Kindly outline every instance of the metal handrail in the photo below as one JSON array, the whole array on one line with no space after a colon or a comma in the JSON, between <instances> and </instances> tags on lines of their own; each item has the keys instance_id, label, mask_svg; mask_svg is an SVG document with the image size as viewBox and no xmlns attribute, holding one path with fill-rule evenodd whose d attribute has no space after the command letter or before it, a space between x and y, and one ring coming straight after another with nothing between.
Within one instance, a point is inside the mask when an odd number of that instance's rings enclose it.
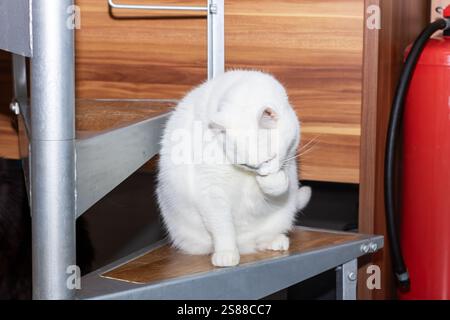
<instances>
[{"instance_id":1,"label":"metal handrail","mask_svg":"<svg viewBox=\"0 0 450 320\"><path fill-rule=\"evenodd\" d=\"M111 8L121 9L144 10L159 10L182 11L203 11L208 12L210 9L206 6L170 6L150 5L146 5L124 4L120 4L116 3L112 0L108 0L108 3Z\"/></svg>"},{"instance_id":2,"label":"metal handrail","mask_svg":"<svg viewBox=\"0 0 450 320\"><path fill-rule=\"evenodd\" d=\"M154 10L185 11L201 11L206 12L208 24L207 29L207 34L208 80L219 74L224 72L225 59L224 36L224 0L207 0L207 6L171 6L149 5L123 4L115 3L114 0L108 0L109 9Z\"/></svg>"}]
</instances>

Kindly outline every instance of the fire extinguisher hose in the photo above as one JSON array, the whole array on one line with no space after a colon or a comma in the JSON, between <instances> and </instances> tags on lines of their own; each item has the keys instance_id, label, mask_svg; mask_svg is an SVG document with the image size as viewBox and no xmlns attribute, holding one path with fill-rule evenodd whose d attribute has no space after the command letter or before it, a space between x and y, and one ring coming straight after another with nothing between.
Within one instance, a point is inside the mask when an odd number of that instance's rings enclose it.
<instances>
[{"instance_id":1,"label":"fire extinguisher hose","mask_svg":"<svg viewBox=\"0 0 450 320\"><path fill-rule=\"evenodd\" d=\"M395 212L397 205L394 198L395 156L395 152L400 131L400 126L403 115L404 105L407 94L415 68L426 45L431 36L437 31L450 29L450 19L439 19L427 26L417 38L412 47L404 65L394 98L391 112L386 144L384 181L385 185L385 206L387 229L395 274L401 289L408 290L410 286L410 278L402 254L396 224Z\"/></svg>"}]
</instances>

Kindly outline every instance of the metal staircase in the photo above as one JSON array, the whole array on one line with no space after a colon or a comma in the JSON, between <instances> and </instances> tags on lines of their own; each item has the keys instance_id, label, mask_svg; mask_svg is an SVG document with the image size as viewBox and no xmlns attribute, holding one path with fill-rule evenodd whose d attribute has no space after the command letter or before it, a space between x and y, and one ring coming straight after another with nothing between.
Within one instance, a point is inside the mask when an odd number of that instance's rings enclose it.
<instances>
[{"instance_id":1,"label":"metal staircase","mask_svg":"<svg viewBox=\"0 0 450 320\"><path fill-rule=\"evenodd\" d=\"M75 265L75 223L77 218L151 158L158 153L160 134L170 112L165 112L125 126L92 134L77 134L75 124L75 88L74 31L71 27L73 0L0 0L0 49L13 52L14 93L16 98L11 104L11 109L20 119L20 147L30 200L32 217L33 279L33 299L113 298L150 298L211 297L208 293L210 289L237 285L241 280L248 284L252 272L259 272L267 278L254 289L247 287L237 296L241 298L257 298L324 271L339 266L341 298L355 298L356 282L347 283L350 273L356 273L356 258L382 247L383 239L379 237L361 236L338 244L332 243L314 247L315 252L303 251L286 258L266 259L232 269L218 271L214 270L190 276L149 284L127 284L102 277L105 270L122 264L162 245L146 249L83 278L81 282L82 290L76 291L68 285L71 267ZM224 72L224 0L208 0L205 7L124 5L108 0L109 7L115 10L164 10L201 11L206 13L208 21L208 78ZM30 58L30 71L31 95L28 94L26 58ZM231 294L223 294L215 298L232 298ZM298 265L304 268L300 273ZM284 270L284 276L278 270Z\"/></svg>"}]
</instances>

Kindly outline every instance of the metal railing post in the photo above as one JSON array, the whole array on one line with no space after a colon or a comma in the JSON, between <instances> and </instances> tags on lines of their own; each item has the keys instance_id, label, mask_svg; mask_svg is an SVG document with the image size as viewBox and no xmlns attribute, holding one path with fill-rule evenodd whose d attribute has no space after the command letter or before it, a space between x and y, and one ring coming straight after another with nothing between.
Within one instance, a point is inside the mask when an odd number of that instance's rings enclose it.
<instances>
[{"instance_id":1,"label":"metal railing post","mask_svg":"<svg viewBox=\"0 0 450 320\"><path fill-rule=\"evenodd\" d=\"M224 73L225 65L224 31L224 0L208 0L208 4L209 10L207 18L208 20L208 53L207 51L208 59L208 79L211 79L220 74Z\"/></svg>"},{"instance_id":2,"label":"metal railing post","mask_svg":"<svg viewBox=\"0 0 450 320\"><path fill-rule=\"evenodd\" d=\"M32 5L33 55L31 62L31 191L33 266L33 299L72 299L75 293L68 285L67 280L69 276L66 272L69 266L75 265L75 151L74 147L75 131L74 117L75 99L74 55L74 30L68 22L71 17L68 11L74 0L34 0Z\"/></svg>"}]
</instances>

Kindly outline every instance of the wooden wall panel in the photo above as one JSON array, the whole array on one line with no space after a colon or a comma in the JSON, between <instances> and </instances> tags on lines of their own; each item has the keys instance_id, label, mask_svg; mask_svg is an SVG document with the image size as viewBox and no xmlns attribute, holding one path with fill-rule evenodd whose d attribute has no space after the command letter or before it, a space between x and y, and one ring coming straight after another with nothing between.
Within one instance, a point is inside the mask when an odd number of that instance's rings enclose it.
<instances>
[{"instance_id":1,"label":"wooden wall panel","mask_svg":"<svg viewBox=\"0 0 450 320\"><path fill-rule=\"evenodd\" d=\"M363 10L363 1L253 1L227 1L226 37L227 59L227 66L231 67L260 69L273 73L287 88L291 100L303 124L303 144L317 138L317 143L301 160L301 175L303 179L357 183L359 179L359 148L362 70Z\"/></svg>"},{"instance_id":2,"label":"wooden wall panel","mask_svg":"<svg viewBox=\"0 0 450 320\"><path fill-rule=\"evenodd\" d=\"M363 0L308 0L296 1L290 0L276 1L226 0L226 50L227 68L253 68L271 72L285 84L303 124L303 144L315 139L314 147L301 158L302 179L358 183L359 179L359 140L360 132ZM77 31L77 98L179 98L206 78L206 19L198 14L180 14L109 11L106 0L76 0L81 9L81 29ZM0 156L17 157L17 140L10 124L9 102L11 97L9 56L3 52L0 56L1 70L0 125L2 136L0 140ZM189 0L186 4L203 5L205 1ZM125 2L147 3L147 0L121 0ZM180 3L173 0L160 0L165 4Z\"/></svg>"},{"instance_id":3,"label":"wooden wall panel","mask_svg":"<svg viewBox=\"0 0 450 320\"><path fill-rule=\"evenodd\" d=\"M193 86L206 78L206 20L201 16L193 15L181 16L171 13L147 13L143 11L116 11L108 12L107 0L77 0L76 2L81 8L81 29L76 32L77 80L77 96L83 98L179 98ZM183 1L187 5L204 5L204 1ZM137 1L124 0L123 3L148 3L148 1L136 0ZM161 4L172 4L176 1L162 1Z\"/></svg>"},{"instance_id":4,"label":"wooden wall panel","mask_svg":"<svg viewBox=\"0 0 450 320\"><path fill-rule=\"evenodd\" d=\"M361 102L363 29L363 0L280 0L226 0L226 54L227 68L244 68L261 69L272 73L284 83L303 123L303 145L312 139L317 139L313 148L301 159L302 179L359 183L359 149ZM89 98L179 98L195 85L201 83L206 78L206 20L200 16L190 14L185 16L163 13L108 11L106 0L76 0L81 7L81 29L77 31L77 97ZM192 0L182 2L187 5L203 5L205 1ZM149 3L145 0L121 0L125 3ZM172 4L178 1L160 0L160 4Z\"/></svg>"}]
</instances>

